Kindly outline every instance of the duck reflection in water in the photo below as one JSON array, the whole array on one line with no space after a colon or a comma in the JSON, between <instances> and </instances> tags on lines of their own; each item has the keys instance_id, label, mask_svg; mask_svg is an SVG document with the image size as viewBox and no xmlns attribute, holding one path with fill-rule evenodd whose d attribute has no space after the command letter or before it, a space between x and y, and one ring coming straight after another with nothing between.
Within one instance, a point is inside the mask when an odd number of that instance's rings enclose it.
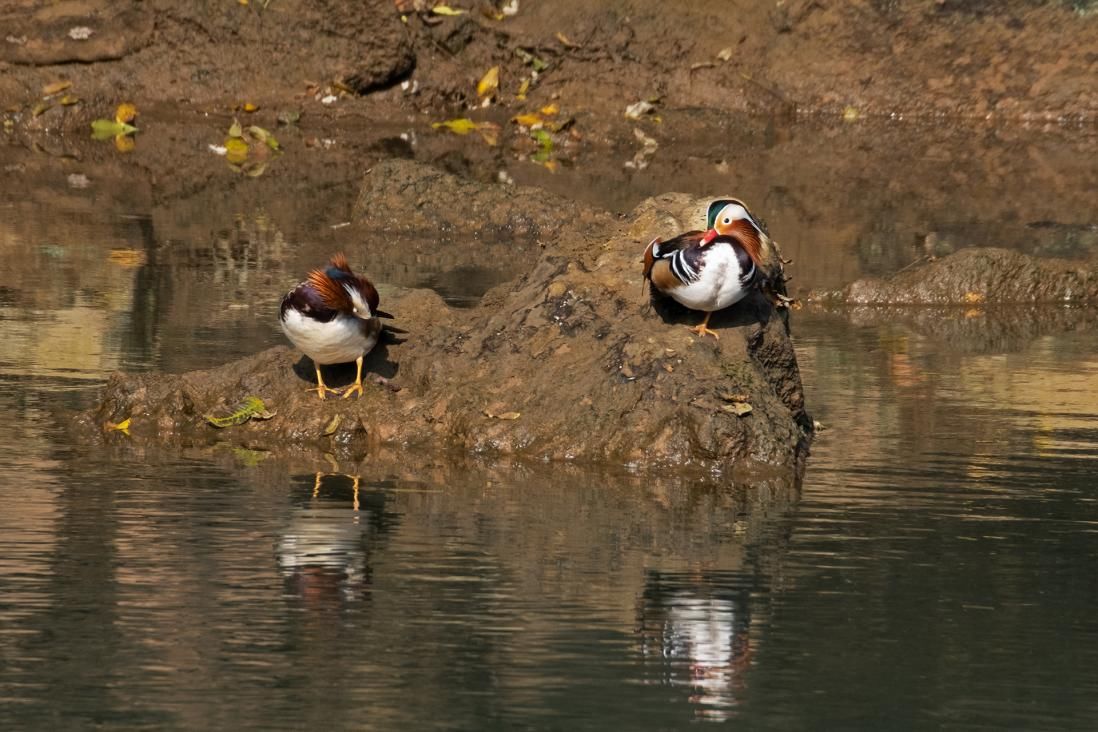
<instances>
[{"instance_id":1,"label":"duck reflection in water","mask_svg":"<svg viewBox=\"0 0 1098 732\"><path fill-rule=\"evenodd\" d=\"M292 495L292 506L289 520L278 541L276 551L287 594L300 598L308 610L340 609L350 603L368 596L371 580L370 556L386 538L395 523L395 515L385 512L386 493L373 487L362 489L360 476L319 472L305 481L299 481Z\"/></svg>"},{"instance_id":2,"label":"duck reflection in water","mask_svg":"<svg viewBox=\"0 0 1098 732\"><path fill-rule=\"evenodd\" d=\"M730 718L746 687L746 673L751 663L752 647L750 613L751 595L747 589L693 574L649 572L638 610L641 651L646 665L655 663L657 670L653 682L668 686L693 688L688 700L695 705L698 717L718 721Z\"/></svg>"}]
</instances>

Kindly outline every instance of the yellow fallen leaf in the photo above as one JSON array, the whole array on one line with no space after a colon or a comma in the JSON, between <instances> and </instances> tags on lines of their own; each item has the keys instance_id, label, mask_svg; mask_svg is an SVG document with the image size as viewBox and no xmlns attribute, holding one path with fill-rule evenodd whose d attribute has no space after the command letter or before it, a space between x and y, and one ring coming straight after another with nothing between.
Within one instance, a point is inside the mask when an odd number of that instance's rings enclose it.
<instances>
[{"instance_id":1,"label":"yellow fallen leaf","mask_svg":"<svg viewBox=\"0 0 1098 732\"><path fill-rule=\"evenodd\" d=\"M447 129L456 134L465 135L477 129L478 127L477 123L470 119L466 118L458 118L440 122L433 123L432 127L436 129L443 128Z\"/></svg>"},{"instance_id":2,"label":"yellow fallen leaf","mask_svg":"<svg viewBox=\"0 0 1098 732\"><path fill-rule=\"evenodd\" d=\"M137 115L137 109L133 104L127 103L121 103L116 110L115 120L122 124L129 124Z\"/></svg>"},{"instance_id":3,"label":"yellow fallen leaf","mask_svg":"<svg viewBox=\"0 0 1098 732\"><path fill-rule=\"evenodd\" d=\"M334 434L340 425L342 420L342 415L335 415L330 421L323 431L323 435L328 436Z\"/></svg>"},{"instance_id":4,"label":"yellow fallen leaf","mask_svg":"<svg viewBox=\"0 0 1098 732\"><path fill-rule=\"evenodd\" d=\"M32 111L32 116L36 118L50 109L54 106L54 102L44 101L36 104Z\"/></svg>"},{"instance_id":5,"label":"yellow fallen leaf","mask_svg":"<svg viewBox=\"0 0 1098 732\"><path fill-rule=\"evenodd\" d=\"M431 12L436 15L449 16L455 16L465 14L466 10L452 8L446 5L439 5L432 8Z\"/></svg>"},{"instance_id":6,"label":"yellow fallen leaf","mask_svg":"<svg viewBox=\"0 0 1098 732\"><path fill-rule=\"evenodd\" d=\"M559 111L559 105L556 103L551 103L544 106L540 109L541 114L547 116L552 116L556 115Z\"/></svg>"},{"instance_id":7,"label":"yellow fallen leaf","mask_svg":"<svg viewBox=\"0 0 1098 732\"><path fill-rule=\"evenodd\" d=\"M500 74L500 66L494 66L487 71L477 84L477 95L482 98L494 96L498 90Z\"/></svg>"},{"instance_id":8,"label":"yellow fallen leaf","mask_svg":"<svg viewBox=\"0 0 1098 732\"><path fill-rule=\"evenodd\" d=\"M131 425L131 418L127 418L118 423L110 422L108 421L104 426L106 431L120 431L126 434L130 434L128 431Z\"/></svg>"},{"instance_id":9,"label":"yellow fallen leaf","mask_svg":"<svg viewBox=\"0 0 1098 732\"><path fill-rule=\"evenodd\" d=\"M555 38L563 45L568 48L576 48L580 46L573 42L562 33L560 32L555 33Z\"/></svg>"},{"instance_id":10,"label":"yellow fallen leaf","mask_svg":"<svg viewBox=\"0 0 1098 732\"><path fill-rule=\"evenodd\" d=\"M984 294L970 291L965 293L962 299L965 304L976 304L983 303L986 299Z\"/></svg>"},{"instance_id":11,"label":"yellow fallen leaf","mask_svg":"<svg viewBox=\"0 0 1098 732\"><path fill-rule=\"evenodd\" d=\"M242 108L243 112L252 113L258 110L260 108L256 104L249 102L243 104Z\"/></svg>"},{"instance_id":12,"label":"yellow fallen leaf","mask_svg":"<svg viewBox=\"0 0 1098 732\"><path fill-rule=\"evenodd\" d=\"M542 124L544 120L537 114L530 113L518 115L512 118L512 121L521 126L533 128Z\"/></svg>"},{"instance_id":13,"label":"yellow fallen leaf","mask_svg":"<svg viewBox=\"0 0 1098 732\"><path fill-rule=\"evenodd\" d=\"M229 137L235 138L239 138L243 137L243 129L241 125L235 117L228 131Z\"/></svg>"},{"instance_id":14,"label":"yellow fallen leaf","mask_svg":"<svg viewBox=\"0 0 1098 732\"><path fill-rule=\"evenodd\" d=\"M72 86L72 82L67 80L61 80L63 81L58 81L48 84L42 88L42 92L43 96L52 96L68 89Z\"/></svg>"},{"instance_id":15,"label":"yellow fallen leaf","mask_svg":"<svg viewBox=\"0 0 1098 732\"><path fill-rule=\"evenodd\" d=\"M859 110L852 106L847 106L843 111L842 117L845 122L852 122L857 120L861 116Z\"/></svg>"},{"instance_id":16,"label":"yellow fallen leaf","mask_svg":"<svg viewBox=\"0 0 1098 732\"><path fill-rule=\"evenodd\" d=\"M530 86L530 81L527 77L521 81L520 87L516 95L516 99L521 100L525 100L528 91Z\"/></svg>"},{"instance_id":17,"label":"yellow fallen leaf","mask_svg":"<svg viewBox=\"0 0 1098 732\"><path fill-rule=\"evenodd\" d=\"M127 134L119 134L114 137L114 144L118 152L125 153L131 152L135 147L135 139Z\"/></svg>"},{"instance_id":18,"label":"yellow fallen leaf","mask_svg":"<svg viewBox=\"0 0 1098 732\"><path fill-rule=\"evenodd\" d=\"M82 101L74 95L70 94L66 94L59 99L60 103L64 106L71 106L79 103Z\"/></svg>"},{"instance_id":19,"label":"yellow fallen leaf","mask_svg":"<svg viewBox=\"0 0 1098 732\"><path fill-rule=\"evenodd\" d=\"M249 152L249 145L245 140L239 137L231 137L225 140L224 145L226 149L226 158L230 163L239 164L245 161Z\"/></svg>"}]
</instances>

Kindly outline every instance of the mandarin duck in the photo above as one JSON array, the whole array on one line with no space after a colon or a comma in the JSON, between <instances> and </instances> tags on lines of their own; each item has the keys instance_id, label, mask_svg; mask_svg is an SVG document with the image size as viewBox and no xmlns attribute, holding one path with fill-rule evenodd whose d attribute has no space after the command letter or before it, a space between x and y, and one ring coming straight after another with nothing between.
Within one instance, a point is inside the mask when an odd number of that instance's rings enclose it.
<instances>
[{"instance_id":1,"label":"mandarin duck","mask_svg":"<svg viewBox=\"0 0 1098 732\"><path fill-rule=\"evenodd\" d=\"M762 285L764 290L770 288L769 260L776 259L780 271L780 260L762 226L741 201L734 199L717 199L709 205L707 213L707 230L686 232L666 241L654 238L645 249L643 274L656 290L671 297L686 307L705 312L703 322L690 329L700 336L710 335L719 340L719 335L707 326L712 313L735 304L747 296L753 287ZM777 296L779 304L785 294Z\"/></svg>"},{"instance_id":2,"label":"mandarin duck","mask_svg":"<svg viewBox=\"0 0 1098 732\"><path fill-rule=\"evenodd\" d=\"M291 342L313 360L316 372L318 396L323 400L327 392L340 393L324 384L320 366L355 361L357 369L355 383L342 392L344 399L355 393L362 395L362 370L364 356L376 345L382 330L381 318L392 318L389 314L378 309L379 294L368 278L353 273L343 253L332 256L327 268L312 270L304 280L283 298L280 310L280 326Z\"/></svg>"}]
</instances>

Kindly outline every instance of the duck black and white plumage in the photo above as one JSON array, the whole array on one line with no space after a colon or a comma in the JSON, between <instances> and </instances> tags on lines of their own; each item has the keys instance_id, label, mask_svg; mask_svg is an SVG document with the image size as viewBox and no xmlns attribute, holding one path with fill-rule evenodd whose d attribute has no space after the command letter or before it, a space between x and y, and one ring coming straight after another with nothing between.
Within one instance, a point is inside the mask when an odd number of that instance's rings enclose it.
<instances>
[{"instance_id":1,"label":"duck black and white plumage","mask_svg":"<svg viewBox=\"0 0 1098 732\"><path fill-rule=\"evenodd\" d=\"M686 232L666 241L657 238L650 242L644 253L644 277L659 291L671 297L686 307L706 313L703 322L691 329L700 336L709 335L720 338L716 332L707 327L712 313L742 301L761 277L763 229L742 203L733 199L722 199L712 203L707 213L708 230Z\"/></svg>"},{"instance_id":2,"label":"duck black and white plumage","mask_svg":"<svg viewBox=\"0 0 1098 732\"><path fill-rule=\"evenodd\" d=\"M382 329L379 318L392 316L380 310L377 290L367 278L353 273L344 254L335 254L326 268L313 270L303 281L283 298L280 310L280 326L291 342L313 360L317 377L317 393L322 400L327 392L339 393L324 384L320 366L355 361L357 367L356 382L343 392L344 399L355 393L362 395L362 369L364 356L376 345Z\"/></svg>"}]
</instances>

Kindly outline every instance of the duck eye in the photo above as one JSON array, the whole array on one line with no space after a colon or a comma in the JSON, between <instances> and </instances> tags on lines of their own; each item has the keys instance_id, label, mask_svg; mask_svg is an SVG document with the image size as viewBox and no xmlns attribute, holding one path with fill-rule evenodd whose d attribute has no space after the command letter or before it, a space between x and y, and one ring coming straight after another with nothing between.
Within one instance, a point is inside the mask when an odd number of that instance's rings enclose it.
<instances>
[{"instance_id":1,"label":"duck eye","mask_svg":"<svg viewBox=\"0 0 1098 732\"><path fill-rule=\"evenodd\" d=\"M723 221L724 224L727 225L731 224L732 220L730 217L725 217Z\"/></svg>"}]
</instances>

